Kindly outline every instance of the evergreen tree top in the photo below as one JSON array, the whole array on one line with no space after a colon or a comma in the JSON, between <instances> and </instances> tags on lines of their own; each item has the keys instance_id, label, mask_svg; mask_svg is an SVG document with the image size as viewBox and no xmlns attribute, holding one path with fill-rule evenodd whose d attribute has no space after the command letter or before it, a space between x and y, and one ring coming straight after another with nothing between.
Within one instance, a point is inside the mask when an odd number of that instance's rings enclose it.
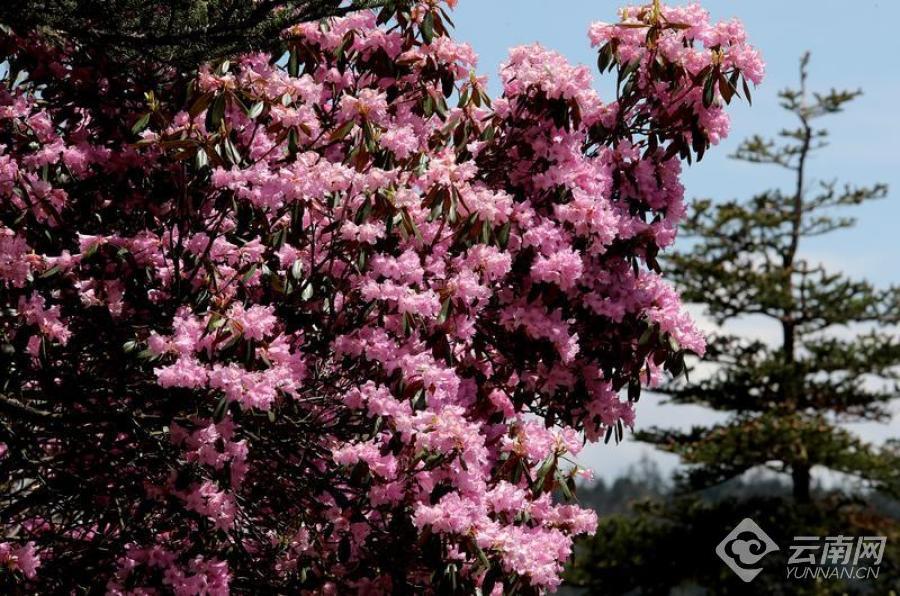
<instances>
[{"instance_id":1,"label":"evergreen tree top","mask_svg":"<svg viewBox=\"0 0 900 596\"><path fill-rule=\"evenodd\" d=\"M144 0L4 0L0 5L0 23L13 27L20 33L40 28L54 31L66 39L106 49L111 59L127 61L140 58L191 70L199 64L250 50L268 48L288 26L334 16L340 16L357 10L401 4L398 0L171 0L148 2Z\"/></svg>"},{"instance_id":2,"label":"evergreen tree top","mask_svg":"<svg viewBox=\"0 0 900 596\"><path fill-rule=\"evenodd\" d=\"M686 301L701 304L719 326L740 317L763 316L780 327L781 340L773 345L724 333L711 337L706 358L715 371L694 383L680 381L662 389L676 403L692 403L732 414L725 423L684 432L654 429L638 433L638 437L682 456L692 466L688 475L694 487L709 486L758 466L773 466L780 471L791 471L802 495L808 495L809 469L816 465L857 475L891 491L899 488L896 451L873 448L839 425L845 421L884 421L890 418L889 402L897 396L900 385L900 340L893 326L900 322L900 287L880 288L803 257L802 241L850 227L856 222L840 213L840 209L887 196L886 185L841 185L835 180L816 181L810 173L810 156L827 147L827 131L817 126L818 119L841 112L861 92L836 90L817 94L807 89L808 55L801 62L799 88L780 92L781 106L795 117L797 126L781 130L775 141L757 135L740 144L735 159L787 169L794 179L793 188L765 190L745 200L697 201L683 229L695 241L666 262Z\"/></svg>"}]
</instances>

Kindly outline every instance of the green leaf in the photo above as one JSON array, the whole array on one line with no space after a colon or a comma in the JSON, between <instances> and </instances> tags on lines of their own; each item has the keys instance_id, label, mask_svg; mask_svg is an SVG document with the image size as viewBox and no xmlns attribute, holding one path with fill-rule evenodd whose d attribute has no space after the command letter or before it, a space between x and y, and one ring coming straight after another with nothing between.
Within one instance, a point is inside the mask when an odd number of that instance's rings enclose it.
<instances>
[{"instance_id":1,"label":"green leaf","mask_svg":"<svg viewBox=\"0 0 900 596\"><path fill-rule=\"evenodd\" d=\"M144 130L148 125L150 120L151 114L149 113L145 113L135 122L131 129L134 134L138 134Z\"/></svg>"},{"instance_id":2,"label":"green leaf","mask_svg":"<svg viewBox=\"0 0 900 596\"><path fill-rule=\"evenodd\" d=\"M250 268L242 277L242 282L247 283L251 279L258 269L258 264L253 264Z\"/></svg>"},{"instance_id":3,"label":"green leaf","mask_svg":"<svg viewBox=\"0 0 900 596\"><path fill-rule=\"evenodd\" d=\"M302 262L298 259L292 264L291 269L291 276L296 280L300 280L302 276L303 270L303 266Z\"/></svg>"},{"instance_id":4,"label":"green leaf","mask_svg":"<svg viewBox=\"0 0 900 596\"><path fill-rule=\"evenodd\" d=\"M291 49L289 53L288 69L288 74L292 77L299 77L299 57L297 49Z\"/></svg>"},{"instance_id":5,"label":"green leaf","mask_svg":"<svg viewBox=\"0 0 900 596\"><path fill-rule=\"evenodd\" d=\"M41 274L40 277L41 279L45 279L53 276L60 272L60 268L59 266L55 266Z\"/></svg>"},{"instance_id":6,"label":"green leaf","mask_svg":"<svg viewBox=\"0 0 900 596\"><path fill-rule=\"evenodd\" d=\"M437 201L433 206L430 211L428 219L429 222L436 220L443 212L443 202Z\"/></svg>"},{"instance_id":7,"label":"green leaf","mask_svg":"<svg viewBox=\"0 0 900 596\"><path fill-rule=\"evenodd\" d=\"M389 22L393 15L393 10L391 6L386 6L382 8L377 17L376 22L377 25L383 25Z\"/></svg>"},{"instance_id":8,"label":"green leaf","mask_svg":"<svg viewBox=\"0 0 900 596\"><path fill-rule=\"evenodd\" d=\"M735 94L736 90L730 82L723 74L719 74L718 89L726 103L726 104L730 104L731 100Z\"/></svg>"},{"instance_id":9,"label":"green leaf","mask_svg":"<svg viewBox=\"0 0 900 596\"><path fill-rule=\"evenodd\" d=\"M465 107L469 100L470 96L470 90L467 86L460 95L458 103L459 108Z\"/></svg>"},{"instance_id":10,"label":"green leaf","mask_svg":"<svg viewBox=\"0 0 900 596\"><path fill-rule=\"evenodd\" d=\"M441 118L442 120L446 119L448 112L448 107L446 101L443 96L437 96L434 101L435 110Z\"/></svg>"},{"instance_id":11,"label":"green leaf","mask_svg":"<svg viewBox=\"0 0 900 596\"><path fill-rule=\"evenodd\" d=\"M93 256L97 253L101 243L95 242L88 247L87 251L83 252L82 259L88 259Z\"/></svg>"},{"instance_id":12,"label":"green leaf","mask_svg":"<svg viewBox=\"0 0 900 596\"><path fill-rule=\"evenodd\" d=\"M214 410L213 417L214 421L217 423L221 422L224 418L226 411L227 413L228 400L226 395L222 395L219 400Z\"/></svg>"},{"instance_id":13,"label":"green leaf","mask_svg":"<svg viewBox=\"0 0 900 596\"><path fill-rule=\"evenodd\" d=\"M402 330L404 335L408 335L411 327L411 323L409 313L404 312L402 316Z\"/></svg>"},{"instance_id":14,"label":"green leaf","mask_svg":"<svg viewBox=\"0 0 900 596\"><path fill-rule=\"evenodd\" d=\"M209 160L208 155L205 149L196 151L195 156L195 164L197 169L201 170L209 166Z\"/></svg>"},{"instance_id":15,"label":"green leaf","mask_svg":"<svg viewBox=\"0 0 900 596\"><path fill-rule=\"evenodd\" d=\"M236 147L231 140L227 137L225 137L222 144L225 155L233 164L238 165L240 164L242 159L240 154Z\"/></svg>"},{"instance_id":16,"label":"green leaf","mask_svg":"<svg viewBox=\"0 0 900 596\"><path fill-rule=\"evenodd\" d=\"M667 339L669 347L673 352L678 352L682 349L675 337L669 334Z\"/></svg>"},{"instance_id":17,"label":"green leaf","mask_svg":"<svg viewBox=\"0 0 900 596\"><path fill-rule=\"evenodd\" d=\"M438 323L442 323L446 322L449 316L451 305L451 298L447 297L444 301L438 318Z\"/></svg>"},{"instance_id":18,"label":"green leaf","mask_svg":"<svg viewBox=\"0 0 900 596\"><path fill-rule=\"evenodd\" d=\"M422 37L426 44L431 44L434 38L434 26L435 24L433 12L429 11L425 16L421 27Z\"/></svg>"},{"instance_id":19,"label":"green leaf","mask_svg":"<svg viewBox=\"0 0 900 596\"><path fill-rule=\"evenodd\" d=\"M227 323L227 319L220 315L214 313L207 327L208 331L214 331L221 328Z\"/></svg>"},{"instance_id":20,"label":"green leaf","mask_svg":"<svg viewBox=\"0 0 900 596\"><path fill-rule=\"evenodd\" d=\"M480 562L486 568L490 568L491 564L483 549L479 545L475 544L476 552Z\"/></svg>"},{"instance_id":21,"label":"green leaf","mask_svg":"<svg viewBox=\"0 0 900 596\"><path fill-rule=\"evenodd\" d=\"M291 158L296 156L299 151L299 136L297 131L295 128L291 128L288 133L288 152Z\"/></svg>"},{"instance_id":22,"label":"green leaf","mask_svg":"<svg viewBox=\"0 0 900 596\"><path fill-rule=\"evenodd\" d=\"M715 74L711 74L705 81L703 89L703 105L707 108L711 106L715 98L715 88L717 80L717 76Z\"/></svg>"},{"instance_id":23,"label":"green leaf","mask_svg":"<svg viewBox=\"0 0 900 596\"><path fill-rule=\"evenodd\" d=\"M225 94L219 94L216 97L211 106L207 112L206 122L207 130L210 132L214 132L218 131L223 120L226 104L226 98Z\"/></svg>"},{"instance_id":24,"label":"green leaf","mask_svg":"<svg viewBox=\"0 0 900 596\"><path fill-rule=\"evenodd\" d=\"M633 379L629 382L628 389L628 401L635 402L639 401L641 392L641 385L639 380Z\"/></svg>"},{"instance_id":25,"label":"green leaf","mask_svg":"<svg viewBox=\"0 0 900 596\"><path fill-rule=\"evenodd\" d=\"M344 138L352 131L355 126L355 122L351 120L345 123L330 135L330 140L335 141L340 140Z\"/></svg>"},{"instance_id":26,"label":"green leaf","mask_svg":"<svg viewBox=\"0 0 900 596\"><path fill-rule=\"evenodd\" d=\"M613 60L614 55L611 46L608 42L600 49L598 57L598 67L601 74L606 72Z\"/></svg>"},{"instance_id":27,"label":"green leaf","mask_svg":"<svg viewBox=\"0 0 900 596\"><path fill-rule=\"evenodd\" d=\"M540 494L543 490L547 478L554 468L556 464L555 456L551 455L544 460L536 473L535 478L531 486L531 490L536 494Z\"/></svg>"},{"instance_id":28,"label":"green leaf","mask_svg":"<svg viewBox=\"0 0 900 596\"><path fill-rule=\"evenodd\" d=\"M618 80L619 84L620 83L631 76L635 72L636 72L640 65L640 59L635 59L630 62L623 68L619 69Z\"/></svg>"},{"instance_id":29,"label":"green leaf","mask_svg":"<svg viewBox=\"0 0 900 596\"><path fill-rule=\"evenodd\" d=\"M194 118L207 109L214 96L214 92L207 92L198 97L189 109L189 114L192 119Z\"/></svg>"},{"instance_id":30,"label":"green leaf","mask_svg":"<svg viewBox=\"0 0 900 596\"><path fill-rule=\"evenodd\" d=\"M448 72L444 72L441 77L442 92L445 97L450 97L455 89L455 81L453 75Z\"/></svg>"},{"instance_id":31,"label":"green leaf","mask_svg":"<svg viewBox=\"0 0 900 596\"><path fill-rule=\"evenodd\" d=\"M258 101L252 105L247 114L250 119L255 119L261 115L265 106L264 102Z\"/></svg>"},{"instance_id":32,"label":"green leaf","mask_svg":"<svg viewBox=\"0 0 900 596\"><path fill-rule=\"evenodd\" d=\"M402 220L407 231L409 233L415 236L418 240L423 240L423 237L419 229L412 218L409 214L404 207L404 210L401 212L402 216Z\"/></svg>"},{"instance_id":33,"label":"green leaf","mask_svg":"<svg viewBox=\"0 0 900 596\"><path fill-rule=\"evenodd\" d=\"M510 235L511 226L511 222L507 221L501 228L497 235L497 240L500 247L505 249L508 243Z\"/></svg>"}]
</instances>

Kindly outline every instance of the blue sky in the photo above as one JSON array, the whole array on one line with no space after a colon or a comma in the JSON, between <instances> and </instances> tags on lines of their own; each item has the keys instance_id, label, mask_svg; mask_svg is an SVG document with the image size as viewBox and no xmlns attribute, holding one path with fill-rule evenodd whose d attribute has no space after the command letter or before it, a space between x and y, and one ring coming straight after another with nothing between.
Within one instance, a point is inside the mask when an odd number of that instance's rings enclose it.
<instances>
[{"instance_id":1,"label":"blue sky","mask_svg":"<svg viewBox=\"0 0 900 596\"><path fill-rule=\"evenodd\" d=\"M831 146L812 159L811 178L861 184L884 182L892 188L888 198L853 210L858 226L803 245L805 256L883 286L900 283L900 269L895 260L900 254L900 117L900 40L895 27L900 18L900 3L893 0L706 0L703 4L717 20L738 17L744 22L752 42L761 50L768 66L766 81L755 91L753 106L732 105L732 136L684 174L688 197L739 198L770 187L789 184L783 173L763 166L744 164L727 158L742 138L757 133L770 136L793 124L777 102L776 91L796 84L799 56L808 49L812 54L809 84L812 90L863 88L864 94L843 113L820 121L831 133ZM496 72L511 46L538 42L564 54L573 62L594 65L597 59L587 40L587 26L594 21L614 21L619 3L611 0L460 0L454 16L457 39L469 42L480 55L480 73L491 75L492 91L498 93ZM628 442L618 445L588 447L581 459L601 477L615 477L651 449ZM716 418L698 408L661 406L651 397L640 402L637 425L706 423ZM898 419L888 427L859 426L864 437L873 441L900 434ZM675 458L653 455L666 469L675 465ZM743 329L753 328L765 337L768 330L746 321ZM598 90L607 87L597 80Z\"/></svg>"}]
</instances>

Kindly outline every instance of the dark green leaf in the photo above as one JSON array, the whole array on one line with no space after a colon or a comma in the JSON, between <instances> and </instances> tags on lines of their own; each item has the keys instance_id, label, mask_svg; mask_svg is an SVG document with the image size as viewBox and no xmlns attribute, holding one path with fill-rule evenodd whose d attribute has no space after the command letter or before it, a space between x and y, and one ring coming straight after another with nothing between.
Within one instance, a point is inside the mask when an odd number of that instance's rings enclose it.
<instances>
[{"instance_id":1,"label":"dark green leaf","mask_svg":"<svg viewBox=\"0 0 900 596\"><path fill-rule=\"evenodd\" d=\"M131 129L134 134L138 134L144 130L148 125L150 120L151 114L147 113L141 116L134 124Z\"/></svg>"},{"instance_id":2,"label":"dark green leaf","mask_svg":"<svg viewBox=\"0 0 900 596\"><path fill-rule=\"evenodd\" d=\"M431 44L434 38L434 26L435 24L433 12L429 11L425 16L422 23L421 30L423 39L427 44Z\"/></svg>"}]
</instances>

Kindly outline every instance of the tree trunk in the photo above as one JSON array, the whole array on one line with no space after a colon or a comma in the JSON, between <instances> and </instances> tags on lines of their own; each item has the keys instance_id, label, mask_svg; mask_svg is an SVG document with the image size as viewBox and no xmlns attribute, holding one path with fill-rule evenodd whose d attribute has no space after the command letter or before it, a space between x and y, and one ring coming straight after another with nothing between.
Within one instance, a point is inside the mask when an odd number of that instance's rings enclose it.
<instances>
[{"instance_id":1,"label":"tree trunk","mask_svg":"<svg viewBox=\"0 0 900 596\"><path fill-rule=\"evenodd\" d=\"M803 464L797 463L792 466L792 472L793 494L794 500L798 503L809 503L811 499L810 496L810 486L811 482L810 467L808 464Z\"/></svg>"}]
</instances>

